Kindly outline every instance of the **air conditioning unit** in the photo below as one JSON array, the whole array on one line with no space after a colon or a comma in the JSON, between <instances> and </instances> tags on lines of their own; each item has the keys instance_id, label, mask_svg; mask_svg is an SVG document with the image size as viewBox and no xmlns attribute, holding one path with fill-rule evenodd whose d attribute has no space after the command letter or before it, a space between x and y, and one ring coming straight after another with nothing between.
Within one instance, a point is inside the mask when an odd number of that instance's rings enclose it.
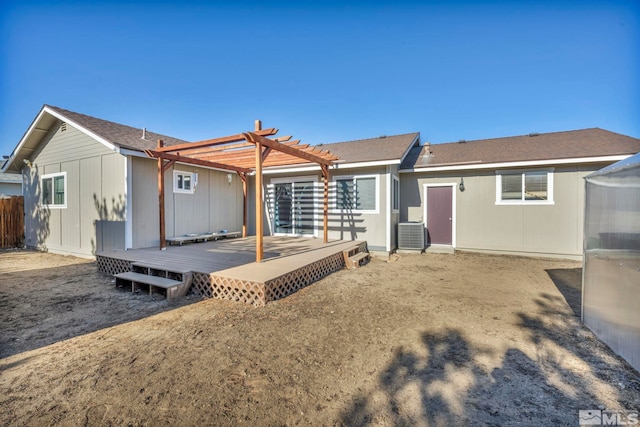
<instances>
[{"instance_id":1,"label":"air conditioning unit","mask_svg":"<svg viewBox=\"0 0 640 427\"><path fill-rule=\"evenodd\" d=\"M425 240L424 242L425 235L424 224L421 222L404 222L398 224L398 249L424 250L425 246Z\"/></svg>"}]
</instances>

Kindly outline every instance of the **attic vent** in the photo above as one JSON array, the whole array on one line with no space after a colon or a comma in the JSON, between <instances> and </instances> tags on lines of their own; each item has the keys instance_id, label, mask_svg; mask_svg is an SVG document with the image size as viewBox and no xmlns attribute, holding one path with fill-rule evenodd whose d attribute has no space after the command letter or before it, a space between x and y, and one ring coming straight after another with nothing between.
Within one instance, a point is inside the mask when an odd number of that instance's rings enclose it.
<instances>
[{"instance_id":1,"label":"attic vent","mask_svg":"<svg viewBox=\"0 0 640 427\"><path fill-rule=\"evenodd\" d=\"M466 140L464 139L462 139L457 142L459 143L466 143Z\"/></svg>"},{"instance_id":2,"label":"attic vent","mask_svg":"<svg viewBox=\"0 0 640 427\"><path fill-rule=\"evenodd\" d=\"M529 135L527 136L531 137L535 137L541 135L538 133L533 132L535 133L529 133Z\"/></svg>"},{"instance_id":3,"label":"attic vent","mask_svg":"<svg viewBox=\"0 0 640 427\"><path fill-rule=\"evenodd\" d=\"M60 131L62 132L66 131L66 122L61 122L60 127Z\"/></svg>"},{"instance_id":4,"label":"attic vent","mask_svg":"<svg viewBox=\"0 0 640 427\"><path fill-rule=\"evenodd\" d=\"M378 137L381 139L383 139L387 137L387 135L382 135Z\"/></svg>"}]
</instances>

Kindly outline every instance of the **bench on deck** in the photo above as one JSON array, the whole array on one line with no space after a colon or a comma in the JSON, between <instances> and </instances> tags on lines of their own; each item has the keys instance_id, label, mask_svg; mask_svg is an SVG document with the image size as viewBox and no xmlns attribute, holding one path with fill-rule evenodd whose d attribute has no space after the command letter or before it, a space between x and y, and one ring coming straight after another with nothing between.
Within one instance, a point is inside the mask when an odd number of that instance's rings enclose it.
<instances>
[{"instance_id":1,"label":"bench on deck","mask_svg":"<svg viewBox=\"0 0 640 427\"><path fill-rule=\"evenodd\" d=\"M222 232L216 232L196 234L187 234L183 236L176 237L166 238L167 243L171 245L181 245L186 242L196 242L200 241L205 242L211 240L217 240L221 238L236 238L241 236L241 232L238 231L234 232L220 231Z\"/></svg>"}]
</instances>

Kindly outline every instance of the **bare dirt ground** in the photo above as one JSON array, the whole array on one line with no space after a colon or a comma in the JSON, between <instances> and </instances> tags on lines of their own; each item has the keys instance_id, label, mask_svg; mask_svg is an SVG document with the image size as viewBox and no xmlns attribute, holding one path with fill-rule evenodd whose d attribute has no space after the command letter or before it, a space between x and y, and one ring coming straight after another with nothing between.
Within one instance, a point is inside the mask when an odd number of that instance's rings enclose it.
<instances>
[{"instance_id":1,"label":"bare dirt ground","mask_svg":"<svg viewBox=\"0 0 640 427\"><path fill-rule=\"evenodd\" d=\"M119 291L86 260L27 251L0 252L0 425L386 425L578 425L578 409L640 410L640 376L581 325L579 318L581 268L578 262L469 254L443 255L402 255L391 264L377 259L359 270L338 272L284 299L256 309L237 303L191 297L174 303Z\"/></svg>"}]
</instances>

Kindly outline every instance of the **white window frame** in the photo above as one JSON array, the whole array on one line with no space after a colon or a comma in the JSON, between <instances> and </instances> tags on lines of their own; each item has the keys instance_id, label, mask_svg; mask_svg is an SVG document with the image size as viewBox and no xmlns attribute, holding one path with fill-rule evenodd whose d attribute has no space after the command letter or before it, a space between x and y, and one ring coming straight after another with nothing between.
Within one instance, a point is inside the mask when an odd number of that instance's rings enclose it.
<instances>
[{"instance_id":1,"label":"white window frame","mask_svg":"<svg viewBox=\"0 0 640 427\"><path fill-rule=\"evenodd\" d=\"M67 172L59 172L57 173L45 174L41 176L41 188L43 193L40 200L42 204L50 209L67 209L67 199L68 195L67 184ZM55 199L54 188L54 184L55 178L61 176L63 177L64 187L64 200L62 204L54 204L56 203L45 204L42 198L44 195L44 180L51 179L52 183L51 187L52 191L51 197L52 203Z\"/></svg>"},{"instance_id":2,"label":"white window frame","mask_svg":"<svg viewBox=\"0 0 640 427\"><path fill-rule=\"evenodd\" d=\"M191 172L179 170L173 170L173 193L191 194L195 194L195 189L197 185L198 174L194 172ZM183 183L185 176L190 176L191 188L186 190L178 187L178 181L179 183L178 177L183 176Z\"/></svg>"},{"instance_id":3,"label":"white window frame","mask_svg":"<svg viewBox=\"0 0 640 427\"><path fill-rule=\"evenodd\" d=\"M538 169L516 170L504 170L496 171L496 205L554 205L554 168L549 169ZM525 175L529 173L540 173L545 171L547 174L547 200L525 200ZM521 190L522 195L520 200L502 200L502 175L521 175Z\"/></svg>"},{"instance_id":4,"label":"white window frame","mask_svg":"<svg viewBox=\"0 0 640 427\"><path fill-rule=\"evenodd\" d=\"M312 175L307 176L300 176L290 177L272 178L267 186L266 194L267 192L271 200L269 208L271 211L271 217L269 223L271 234L275 236L286 236L319 237L319 213L322 208L318 201L317 194L319 194L318 183L318 176ZM273 213L275 208L275 184L286 183L291 183L292 185L296 183L306 183L309 182L313 183L314 193L314 201L313 206L314 210L313 221L313 234L279 233L275 233L275 214ZM263 199L267 195L263 193Z\"/></svg>"},{"instance_id":5,"label":"white window frame","mask_svg":"<svg viewBox=\"0 0 640 427\"><path fill-rule=\"evenodd\" d=\"M391 205L392 209L391 209L393 213L398 213L400 206L400 187L399 178L395 175L391 175Z\"/></svg>"},{"instance_id":6,"label":"white window frame","mask_svg":"<svg viewBox=\"0 0 640 427\"><path fill-rule=\"evenodd\" d=\"M380 193L379 175L373 174L367 175L351 175L337 176L333 177L333 188L332 212L337 213L342 213L348 211L348 212L366 214L379 214ZM352 179L355 189L356 180L363 178L375 178L375 208L371 210L360 210L356 209L346 210L338 207L337 181Z\"/></svg>"}]
</instances>

